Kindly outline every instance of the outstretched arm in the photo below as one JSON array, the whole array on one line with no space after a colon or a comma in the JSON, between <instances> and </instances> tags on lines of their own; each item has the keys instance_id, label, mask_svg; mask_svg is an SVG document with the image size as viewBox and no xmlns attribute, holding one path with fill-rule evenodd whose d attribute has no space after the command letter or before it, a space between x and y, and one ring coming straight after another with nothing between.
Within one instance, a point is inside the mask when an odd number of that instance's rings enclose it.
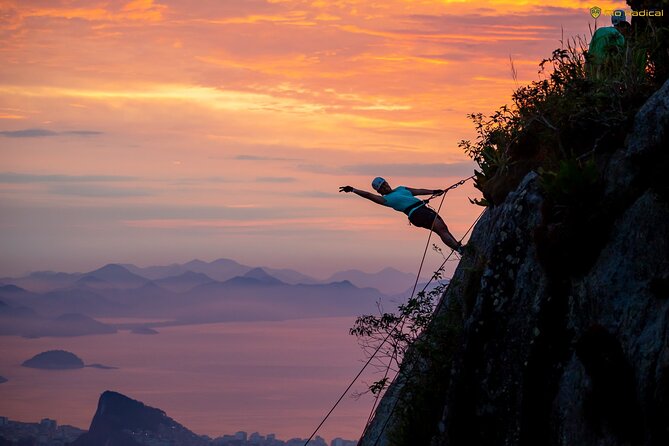
<instances>
[{"instance_id":1,"label":"outstretched arm","mask_svg":"<svg viewBox=\"0 0 669 446\"><path fill-rule=\"evenodd\" d=\"M408 188L409 187L405 188L410 191L414 196L417 195L434 195L438 196L443 194L445 191L441 189L428 189Z\"/></svg>"},{"instance_id":2,"label":"outstretched arm","mask_svg":"<svg viewBox=\"0 0 669 446\"><path fill-rule=\"evenodd\" d=\"M339 188L339 192L343 192L347 193L352 192L362 197L381 205L385 204L385 199L383 196L375 194L362 190L357 189L350 186L343 186Z\"/></svg>"}]
</instances>

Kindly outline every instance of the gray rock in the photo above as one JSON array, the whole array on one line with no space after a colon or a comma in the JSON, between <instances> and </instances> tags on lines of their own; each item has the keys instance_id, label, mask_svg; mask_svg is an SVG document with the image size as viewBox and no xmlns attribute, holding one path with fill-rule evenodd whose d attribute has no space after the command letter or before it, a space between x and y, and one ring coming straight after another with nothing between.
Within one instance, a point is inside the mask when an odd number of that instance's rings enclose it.
<instances>
[{"instance_id":1,"label":"gray rock","mask_svg":"<svg viewBox=\"0 0 669 446\"><path fill-rule=\"evenodd\" d=\"M669 203L655 180L669 169L667 153L669 120L669 81L641 107L626 143L604 161L606 203L613 203L599 229L603 239L567 247L565 261L546 263L547 255L540 234L545 228L544 202L537 175L531 172L502 204L487 210L472 233L469 252L464 256L439 304L430 334L440 333L440 326L448 326L447 334L433 351L402 367L402 372L384 397L360 446L420 444L435 446L475 445L480 446L526 445L594 446L635 445L652 446L669 444L669 250ZM425 384L443 383L426 398ZM579 262L579 269L571 268L570 262Z\"/></svg>"}]
</instances>

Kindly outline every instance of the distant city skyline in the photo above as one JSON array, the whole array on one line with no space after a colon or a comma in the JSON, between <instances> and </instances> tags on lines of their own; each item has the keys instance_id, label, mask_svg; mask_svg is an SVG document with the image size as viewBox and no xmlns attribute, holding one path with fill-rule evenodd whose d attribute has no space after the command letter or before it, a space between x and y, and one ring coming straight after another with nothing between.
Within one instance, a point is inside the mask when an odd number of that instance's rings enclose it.
<instances>
[{"instance_id":1,"label":"distant city skyline","mask_svg":"<svg viewBox=\"0 0 669 446\"><path fill-rule=\"evenodd\" d=\"M0 414L0 438L11 441L27 440L31 438L39 442L40 446L61 446L74 440L85 431L87 427L64 425L60 425L57 419L44 418L39 421L25 421L14 420ZM257 431L250 433L243 431L238 431L233 434L223 434L218 437L211 439L216 446L303 446L307 439L293 438L284 440L271 433L262 434ZM321 436L315 436L308 444L314 446L353 446L357 445L357 440L347 440L340 437L333 438L329 443Z\"/></svg>"}]
</instances>

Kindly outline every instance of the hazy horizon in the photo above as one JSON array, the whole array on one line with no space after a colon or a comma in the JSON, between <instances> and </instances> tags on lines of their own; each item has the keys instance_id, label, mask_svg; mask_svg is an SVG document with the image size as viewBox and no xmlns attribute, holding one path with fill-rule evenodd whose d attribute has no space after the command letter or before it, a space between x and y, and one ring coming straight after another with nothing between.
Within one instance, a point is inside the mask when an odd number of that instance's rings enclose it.
<instances>
[{"instance_id":1,"label":"hazy horizon","mask_svg":"<svg viewBox=\"0 0 669 446\"><path fill-rule=\"evenodd\" d=\"M40 269L31 269L23 271L17 274L3 274L0 269L0 278L19 278L32 273L47 272L74 274L85 273L95 270L108 265L132 265L141 268L160 266L183 265L192 261L201 261L207 263L211 263L217 260L224 259L236 261L236 259L222 256L221 257L201 258L191 258L180 261L166 261L162 263L143 263L139 264L125 261L104 261L101 263L73 269L72 268L58 269L57 264L50 268ZM312 275L295 268L283 265L254 265L237 262L241 264L256 268L289 269L299 272L319 280L323 280L327 279L336 273L349 270L355 270L370 274L377 273L385 269L389 268L398 269L390 266L367 265L369 267L357 268L335 269L331 271L326 271L320 275ZM410 273L409 271L405 271L397 270L406 273Z\"/></svg>"},{"instance_id":2,"label":"hazy horizon","mask_svg":"<svg viewBox=\"0 0 669 446\"><path fill-rule=\"evenodd\" d=\"M42 418L57 419L59 423L87 429L95 412L100 394L105 390L112 390L165 411L170 417L196 433L217 436L242 430L276 434L281 438L308 437L359 369L365 356L347 331L354 319L347 317L275 322L234 322L163 328L158 335L136 335L126 331L111 335L29 339L0 335L0 346L6 353L0 361L0 374L10 380L1 386L0 414L16 421L38 421ZM335 437L358 438L372 404L370 395L359 400L348 397L318 435L331 439ZM98 363L119 368L114 370L89 368L70 370L44 370L21 367L20 363L43 351L56 349L70 351L83 359L86 364ZM358 391L364 391L363 380L353 388ZM371 381L372 374L365 374L365 381Z\"/></svg>"}]
</instances>

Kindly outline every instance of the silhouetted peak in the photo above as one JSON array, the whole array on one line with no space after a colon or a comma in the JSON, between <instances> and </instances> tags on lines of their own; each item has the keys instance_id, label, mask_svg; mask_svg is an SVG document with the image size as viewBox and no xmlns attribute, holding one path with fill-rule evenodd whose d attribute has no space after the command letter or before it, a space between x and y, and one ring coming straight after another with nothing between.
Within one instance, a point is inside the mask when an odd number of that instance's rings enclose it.
<instances>
[{"instance_id":1,"label":"silhouetted peak","mask_svg":"<svg viewBox=\"0 0 669 446\"><path fill-rule=\"evenodd\" d=\"M118 264L109 264L86 274L86 277L92 277L106 281L116 285L121 285L125 287L132 286L138 286L148 282L147 279L131 272L124 267Z\"/></svg>"},{"instance_id":2,"label":"silhouetted peak","mask_svg":"<svg viewBox=\"0 0 669 446\"><path fill-rule=\"evenodd\" d=\"M204 440L169 417L160 409L148 406L141 402L130 398L120 393L107 390L100 396L97 409L88 432L77 439L72 446L95 446L99 445L114 446L133 446L143 444L178 444L184 446L198 446L208 444Z\"/></svg>"},{"instance_id":3,"label":"silhouetted peak","mask_svg":"<svg viewBox=\"0 0 669 446\"><path fill-rule=\"evenodd\" d=\"M176 279L191 280L195 279L204 280L214 280L207 276L206 274L192 271L189 271L191 270L183 272L184 273L172 277Z\"/></svg>"},{"instance_id":4,"label":"silhouetted peak","mask_svg":"<svg viewBox=\"0 0 669 446\"><path fill-rule=\"evenodd\" d=\"M27 290L18 286L12 284L8 284L0 287L0 292L7 293L18 293L27 292Z\"/></svg>"},{"instance_id":5,"label":"silhouetted peak","mask_svg":"<svg viewBox=\"0 0 669 446\"><path fill-rule=\"evenodd\" d=\"M348 280L341 280L343 281L338 281L330 283L329 285L345 288L356 288L356 287L353 283Z\"/></svg>"},{"instance_id":6,"label":"silhouetted peak","mask_svg":"<svg viewBox=\"0 0 669 446\"><path fill-rule=\"evenodd\" d=\"M98 269L89 273L91 274L132 274L128 269L119 264L108 264Z\"/></svg>"},{"instance_id":7,"label":"silhouetted peak","mask_svg":"<svg viewBox=\"0 0 669 446\"><path fill-rule=\"evenodd\" d=\"M90 275L85 275L87 276L82 277L75 282L78 285L94 285L92 286L101 285L111 285L106 281L98 277Z\"/></svg>"},{"instance_id":8,"label":"silhouetted peak","mask_svg":"<svg viewBox=\"0 0 669 446\"><path fill-rule=\"evenodd\" d=\"M211 265L220 266L244 266L239 263L231 259L224 258L220 258L211 262Z\"/></svg>"},{"instance_id":9,"label":"silhouetted peak","mask_svg":"<svg viewBox=\"0 0 669 446\"><path fill-rule=\"evenodd\" d=\"M254 279L266 283L281 283L281 281L270 275L262 268L254 268L247 272L241 277Z\"/></svg>"},{"instance_id":10,"label":"silhouetted peak","mask_svg":"<svg viewBox=\"0 0 669 446\"><path fill-rule=\"evenodd\" d=\"M97 411L91 425L91 430L97 429L100 423L109 424L110 427L128 429L139 428L149 430L154 430L162 423L173 423L162 410L148 406L141 402L130 398L120 393L107 390L100 397Z\"/></svg>"},{"instance_id":11,"label":"silhouetted peak","mask_svg":"<svg viewBox=\"0 0 669 446\"><path fill-rule=\"evenodd\" d=\"M65 278L75 274L70 274L62 272L48 271L37 271L30 273L28 277L33 278L44 278L48 279L59 278Z\"/></svg>"}]
</instances>

